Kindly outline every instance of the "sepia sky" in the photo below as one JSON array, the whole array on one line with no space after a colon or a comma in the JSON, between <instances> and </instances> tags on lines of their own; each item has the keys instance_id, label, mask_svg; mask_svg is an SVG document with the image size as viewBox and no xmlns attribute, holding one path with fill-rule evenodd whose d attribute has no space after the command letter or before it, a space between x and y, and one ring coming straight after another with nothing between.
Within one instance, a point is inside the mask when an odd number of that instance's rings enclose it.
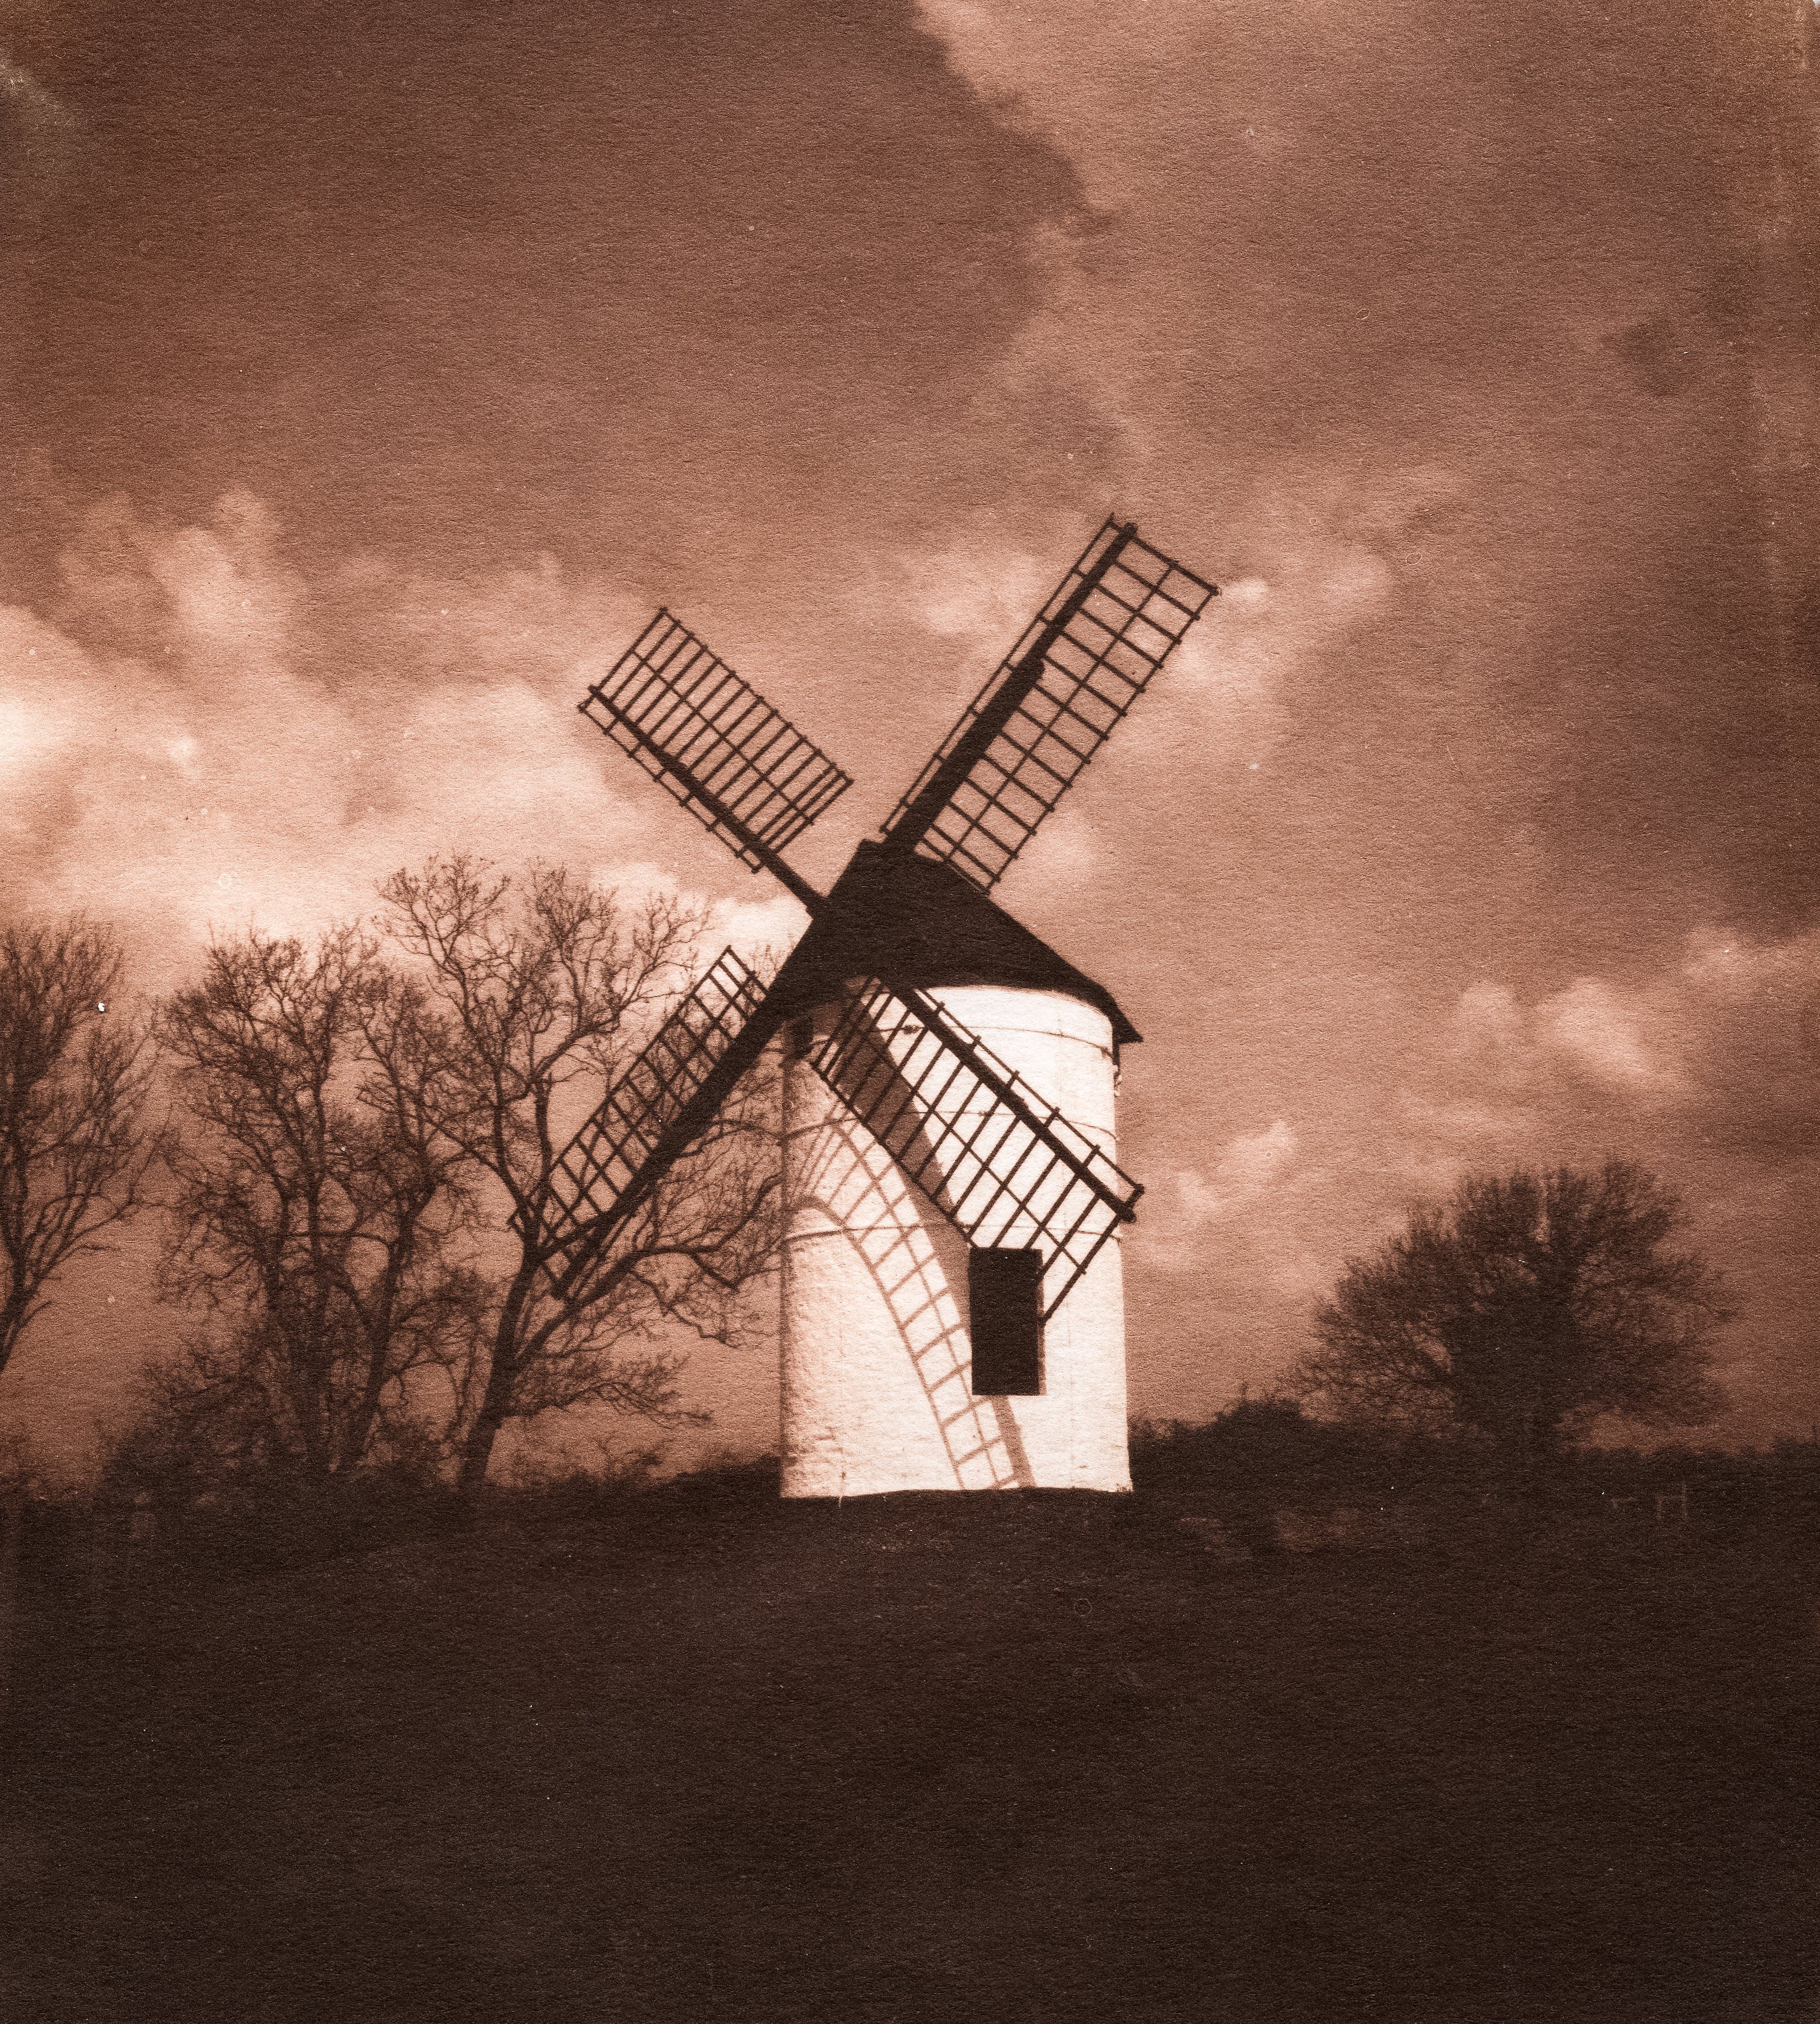
<instances>
[{"instance_id":1,"label":"sepia sky","mask_svg":"<svg viewBox=\"0 0 1820 2024\"><path fill-rule=\"evenodd\" d=\"M1147 1039L1125 1065L1122 1160L1150 1189L1127 1254L1134 1405L1194 1416L1272 1381L1345 1255L1377 1242L1411 1200L1480 1166L1638 1157L1681 1187L1745 1311L1726 1338L1727 1438L1761 1439L1820 1420L1820 867L1813 845L1820 539L1811 510L1820 232L1808 0L1284 6L1282 0L627 6L50 0L13 9L3 38L6 493L0 544L0 907L90 906L129 932L142 985L168 988L214 929L306 930L369 906L376 878L435 849L554 856L629 888L666 882L719 903L728 937L782 941L801 922L575 716L574 702L657 603L668 603L858 780L794 858L822 882L878 820L1110 507L1224 593L998 896L1118 997ZM83 1269L0 1384L34 1424L69 1438L158 1320L130 1255ZM736 1440L767 1439L775 1372L704 1351L696 1387Z\"/></svg>"}]
</instances>

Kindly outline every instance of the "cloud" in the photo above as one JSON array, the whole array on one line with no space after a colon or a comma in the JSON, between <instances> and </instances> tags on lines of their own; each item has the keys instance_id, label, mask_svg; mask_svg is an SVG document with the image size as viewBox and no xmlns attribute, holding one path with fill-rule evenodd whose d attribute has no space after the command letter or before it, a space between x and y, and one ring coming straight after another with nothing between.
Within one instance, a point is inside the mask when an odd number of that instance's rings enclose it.
<instances>
[{"instance_id":1,"label":"cloud","mask_svg":"<svg viewBox=\"0 0 1820 2024\"><path fill-rule=\"evenodd\" d=\"M1059 574L1056 560L977 534L970 539L952 538L938 548L900 552L888 563L896 582L886 579L886 565L875 559L871 571L875 593L893 594L920 624L938 638L962 640L989 669L1013 647L1053 589Z\"/></svg>"},{"instance_id":2,"label":"cloud","mask_svg":"<svg viewBox=\"0 0 1820 2024\"><path fill-rule=\"evenodd\" d=\"M1309 1241L1330 1177L1325 1169L1304 1159L1304 1137L1288 1120L1279 1116L1261 1129L1236 1134L1225 1142L1209 1167L1177 1168L1148 1211L1141 1251L1148 1267L1204 1276L1214 1285L1220 1305L1297 1304L1312 1300L1330 1275L1320 1245Z\"/></svg>"},{"instance_id":3,"label":"cloud","mask_svg":"<svg viewBox=\"0 0 1820 2024\"><path fill-rule=\"evenodd\" d=\"M1669 1102L1686 1087L1660 1005L1601 977L1584 975L1529 1007L1521 1004L1510 985L1482 979L1461 992L1442 1037L1440 1055L1481 1100L1492 1097L1528 1102L1564 1077L1587 1080L1612 1092L1649 1103Z\"/></svg>"},{"instance_id":4,"label":"cloud","mask_svg":"<svg viewBox=\"0 0 1820 2024\"><path fill-rule=\"evenodd\" d=\"M1646 1035L1646 1022L1638 1008L1600 978L1584 977L1537 1008L1537 1022L1544 1043L1593 1076L1620 1089L1666 1098L1674 1091L1679 1081Z\"/></svg>"},{"instance_id":5,"label":"cloud","mask_svg":"<svg viewBox=\"0 0 1820 2024\"><path fill-rule=\"evenodd\" d=\"M1804 1023L1820 990L1820 930L1771 943L1704 926L1687 937L1678 961L1630 983L1585 975L1525 1006L1509 986L1484 979L1461 993L1436 1051L1437 1072L1411 1098L1418 1106L1440 1092L1516 1106L1502 1114L1537 1131L1558 1108L1616 1128L1680 1129L1767 1162L1820 1147L1820 1058Z\"/></svg>"},{"instance_id":6,"label":"cloud","mask_svg":"<svg viewBox=\"0 0 1820 2024\"><path fill-rule=\"evenodd\" d=\"M1198 1224L1229 1221L1240 1211L1253 1207L1289 1169L1301 1144L1296 1131L1280 1117L1262 1131L1239 1135L1227 1142L1211 1172L1205 1175L1195 1169L1182 1169L1174 1179L1185 1217Z\"/></svg>"},{"instance_id":7,"label":"cloud","mask_svg":"<svg viewBox=\"0 0 1820 2024\"><path fill-rule=\"evenodd\" d=\"M141 947L152 980L167 985L207 934L255 922L272 931L303 932L371 908L375 883L398 864L464 849L512 865L540 855L717 904L737 874L682 823L650 828L659 796L595 750L573 706L606 642L630 637L642 614L549 564L452 584L424 579L358 556L310 580L284 563L281 531L261 501L238 491L224 497L206 525L157 528L116 500L97 512L64 559L56 623L16 607L0 612L6 699L0 743L13 842L5 894L17 910L86 906L119 919ZM722 910L734 940L774 941L788 904L741 897Z\"/></svg>"},{"instance_id":8,"label":"cloud","mask_svg":"<svg viewBox=\"0 0 1820 2024\"><path fill-rule=\"evenodd\" d=\"M1058 147L1073 160L1091 204L1104 209L1128 203L1142 188L1153 146L1145 146L1146 101L1153 102L1157 81L1192 59L1204 30L1199 8L1183 4L1155 4L1125 15L1077 0L1055 0L1040 10L980 0L918 0L919 23L943 40L952 63L1002 119Z\"/></svg>"},{"instance_id":9,"label":"cloud","mask_svg":"<svg viewBox=\"0 0 1820 2024\"><path fill-rule=\"evenodd\" d=\"M736 949L748 962L761 967L761 961L780 962L802 933L808 923L802 906L791 895L782 893L745 900L719 900L712 907L710 925L713 936Z\"/></svg>"}]
</instances>

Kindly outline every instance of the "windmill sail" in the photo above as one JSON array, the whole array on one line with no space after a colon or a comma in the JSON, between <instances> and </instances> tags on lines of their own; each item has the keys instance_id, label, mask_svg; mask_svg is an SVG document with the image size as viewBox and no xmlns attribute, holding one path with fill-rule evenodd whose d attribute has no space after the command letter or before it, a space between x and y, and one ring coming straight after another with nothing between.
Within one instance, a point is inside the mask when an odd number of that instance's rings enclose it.
<instances>
[{"instance_id":1,"label":"windmill sail","mask_svg":"<svg viewBox=\"0 0 1820 2024\"><path fill-rule=\"evenodd\" d=\"M814 1069L977 1249L1040 1254L1044 1319L1053 1314L1143 1193L1105 1151L909 980L930 972L930 901L942 919L932 940L974 951L960 966L1031 984L1031 940L985 898L1216 592L1213 586L1109 519L899 805L879 845L865 845L826 896L794 872L780 853L845 792L851 779L666 610L661 610L578 708L752 869L768 869L805 906L813 923L768 992L731 949L722 954L559 1157L538 1239L545 1270L562 1295L578 1298L617 1235L697 1138L784 1021L838 999L834 1026L808 1053ZM1040 987L1106 995L1037 944ZM953 889L944 896L923 890L930 878Z\"/></svg>"},{"instance_id":2,"label":"windmill sail","mask_svg":"<svg viewBox=\"0 0 1820 2024\"><path fill-rule=\"evenodd\" d=\"M769 869L795 888L799 884L778 855L852 784L849 777L666 610L661 610L578 708L754 870Z\"/></svg>"},{"instance_id":3,"label":"windmill sail","mask_svg":"<svg viewBox=\"0 0 1820 2024\"><path fill-rule=\"evenodd\" d=\"M920 991L895 991L875 978L850 994L831 1031L811 1047L809 1062L923 1191L976 1246L1037 1248L1044 1260L1044 1319L1052 1314L1121 1222L1130 1221L1142 1191L1091 1138L1038 1095L969 1031Z\"/></svg>"},{"instance_id":4,"label":"windmill sail","mask_svg":"<svg viewBox=\"0 0 1820 2024\"><path fill-rule=\"evenodd\" d=\"M1137 538L1134 527L1109 519L901 801L883 832L887 841L952 864L986 890L996 882L1135 702L1213 595L1216 588Z\"/></svg>"},{"instance_id":5,"label":"windmill sail","mask_svg":"<svg viewBox=\"0 0 1820 2024\"><path fill-rule=\"evenodd\" d=\"M765 994L758 978L732 948L728 948L693 988L556 1161L550 1182L556 1207L545 1218L544 1233L556 1253L549 1269L560 1287L583 1270L707 1123L776 1026L752 1024Z\"/></svg>"}]
</instances>

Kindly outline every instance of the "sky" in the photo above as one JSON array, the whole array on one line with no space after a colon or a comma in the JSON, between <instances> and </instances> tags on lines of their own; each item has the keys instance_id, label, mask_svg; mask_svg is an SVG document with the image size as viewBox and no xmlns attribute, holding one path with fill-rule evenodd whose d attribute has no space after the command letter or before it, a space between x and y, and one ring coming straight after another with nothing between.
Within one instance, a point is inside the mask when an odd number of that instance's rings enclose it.
<instances>
[{"instance_id":1,"label":"sky","mask_svg":"<svg viewBox=\"0 0 1820 2024\"><path fill-rule=\"evenodd\" d=\"M44 0L0 9L6 488L0 504L0 910L89 908L120 925L146 992L179 982L211 932L306 932L370 908L376 880L436 850L555 857L622 888L695 894L743 946L787 942L802 923L574 714L574 701L663 602L853 773L857 785L792 855L823 884L871 830L1109 509L1221 586L1221 596L996 896L1116 995L1146 1039L1124 1064L1121 1160L1149 1190L1126 1251L1133 1407L1194 1418L1281 1377L1340 1266L1468 1172L1633 1157L1677 1186L1741 1309L1722 1344L1727 1440L1762 1440L1820 1421L1820 868L1813 845L1820 530L1813 508L1820 229L1810 0L1340 7L1279 0L628 6ZM82 1267L0 1383L0 1413L68 1443L162 1327L132 1252ZM761 1356L703 1351L692 1382L736 1445L770 1437L776 1378Z\"/></svg>"}]
</instances>

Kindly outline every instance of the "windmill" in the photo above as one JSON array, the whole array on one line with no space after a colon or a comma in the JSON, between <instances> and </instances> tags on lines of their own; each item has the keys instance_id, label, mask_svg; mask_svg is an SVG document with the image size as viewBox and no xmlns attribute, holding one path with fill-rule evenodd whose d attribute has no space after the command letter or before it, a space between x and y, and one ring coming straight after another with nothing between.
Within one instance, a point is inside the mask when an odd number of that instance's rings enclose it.
<instances>
[{"instance_id":1,"label":"windmill","mask_svg":"<svg viewBox=\"0 0 1820 2024\"><path fill-rule=\"evenodd\" d=\"M1122 1294L1116 1236L1143 1191L1117 1164L1113 1101L1120 1048L1139 1038L1110 996L996 905L989 892L1163 664L1216 588L1109 519L871 840L864 842L826 895L802 878L781 853L849 786L851 779L666 610L662 610L577 707L754 871L770 873L804 905L812 922L767 988L731 947L721 954L559 1157L540 1241L558 1293L582 1298L628 1221L706 1128L772 1039L785 1033L781 1334L784 1495L1026 1486L1128 1489Z\"/></svg>"}]
</instances>

